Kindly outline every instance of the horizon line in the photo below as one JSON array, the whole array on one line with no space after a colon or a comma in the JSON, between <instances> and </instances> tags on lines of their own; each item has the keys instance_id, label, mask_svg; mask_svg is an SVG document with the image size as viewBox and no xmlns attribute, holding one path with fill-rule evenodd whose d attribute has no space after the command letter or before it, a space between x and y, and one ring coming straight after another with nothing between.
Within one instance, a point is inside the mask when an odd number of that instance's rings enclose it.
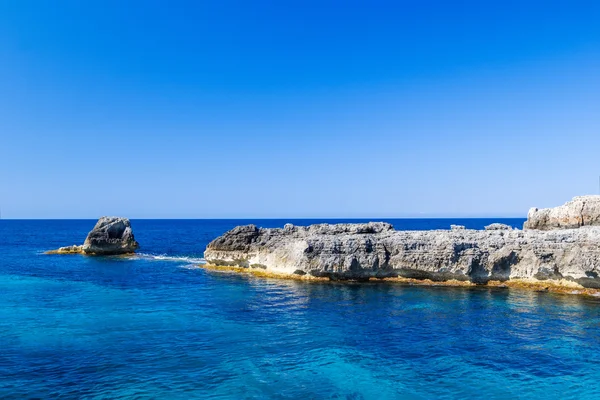
<instances>
[{"instance_id":1,"label":"horizon line","mask_svg":"<svg viewBox=\"0 0 600 400\"><path fill-rule=\"evenodd\" d=\"M366 220L389 219L492 219L496 218L501 219L527 219L527 216L461 216L419 217L414 216L410 217L246 217L236 218L232 217L222 218L141 218L127 218L131 220L317 220L321 219L326 220ZM81 220L96 220L102 217L98 217L96 218L1 218L0 221L51 221L70 220L74 221Z\"/></svg>"}]
</instances>

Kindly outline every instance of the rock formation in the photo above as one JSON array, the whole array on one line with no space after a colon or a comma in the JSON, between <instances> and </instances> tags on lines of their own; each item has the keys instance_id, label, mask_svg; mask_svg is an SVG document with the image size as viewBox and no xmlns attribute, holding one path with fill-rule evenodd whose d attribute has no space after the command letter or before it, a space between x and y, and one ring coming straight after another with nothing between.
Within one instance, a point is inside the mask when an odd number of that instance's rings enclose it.
<instances>
[{"instance_id":1,"label":"rock formation","mask_svg":"<svg viewBox=\"0 0 600 400\"><path fill-rule=\"evenodd\" d=\"M134 237L131 227L130 222L127 218L113 217L101 217L94 227L89 233L83 245L78 245L63 247L46 253L51 254L72 254L101 255L115 255L133 253L139 246Z\"/></svg>"},{"instance_id":2,"label":"rock formation","mask_svg":"<svg viewBox=\"0 0 600 400\"><path fill-rule=\"evenodd\" d=\"M600 196L596 195L590 196L579 196L559 207L543 209L533 208L529 210L527 220L524 225L524 229L550 230L557 229L567 229L578 228L584 226L600 226Z\"/></svg>"},{"instance_id":3,"label":"rock formation","mask_svg":"<svg viewBox=\"0 0 600 400\"><path fill-rule=\"evenodd\" d=\"M493 223L489 225L484 227L485 230L513 230L513 227L510 226L505 224L499 223Z\"/></svg>"},{"instance_id":4,"label":"rock formation","mask_svg":"<svg viewBox=\"0 0 600 400\"><path fill-rule=\"evenodd\" d=\"M129 219L117 217L101 217L88 235L82 247L82 251L87 254L95 254L100 255L133 253L139 246L135 239L131 228Z\"/></svg>"},{"instance_id":5,"label":"rock formation","mask_svg":"<svg viewBox=\"0 0 600 400\"><path fill-rule=\"evenodd\" d=\"M575 282L585 287L600 288L600 227L584 226L580 228L543 231L535 229L517 230L500 224L488 226L486 230L474 230L455 227L450 230L416 231L396 231L388 223L370 223L366 224L313 225L306 227L287 225L282 229L263 229L252 225L237 227L211 242L204 253L209 265L262 269L278 274L302 275L335 279L365 280L371 278L403 277L438 281L455 280L480 283L518 279L531 279ZM583 221L595 221L594 216L588 213Z\"/></svg>"}]
</instances>

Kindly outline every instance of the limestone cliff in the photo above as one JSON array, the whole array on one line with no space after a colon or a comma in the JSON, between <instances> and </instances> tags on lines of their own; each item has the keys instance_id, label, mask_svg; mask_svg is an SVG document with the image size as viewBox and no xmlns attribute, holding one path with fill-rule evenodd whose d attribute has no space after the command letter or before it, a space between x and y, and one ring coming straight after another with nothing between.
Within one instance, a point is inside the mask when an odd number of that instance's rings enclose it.
<instances>
[{"instance_id":1,"label":"limestone cliff","mask_svg":"<svg viewBox=\"0 0 600 400\"><path fill-rule=\"evenodd\" d=\"M524 229L552 230L555 229L569 229L578 228L584 226L600 226L600 196L595 195L589 196L578 196L560 207L542 209L534 208L529 210L527 220L524 225Z\"/></svg>"},{"instance_id":2,"label":"limestone cliff","mask_svg":"<svg viewBox=\"0 0 600 400\"><path fill-rule=\"evenodd\" d=\"M303 275L341 279L365 280L371 278L402 277L443 281L452 279L481 283L493 280L523 279L527 278L574 281L586 287L600 287L600 227L584 227L579 229L546 231L499 229L477 230L462 229L423 231L395 231L391 225L384 223L316 225L305 227L287 225L282 229L265 229L250 225L235 228L210 243L204 253L208 264L236 266L247 268L261 268L276 273Z\"/></svg>"}]
</instances>

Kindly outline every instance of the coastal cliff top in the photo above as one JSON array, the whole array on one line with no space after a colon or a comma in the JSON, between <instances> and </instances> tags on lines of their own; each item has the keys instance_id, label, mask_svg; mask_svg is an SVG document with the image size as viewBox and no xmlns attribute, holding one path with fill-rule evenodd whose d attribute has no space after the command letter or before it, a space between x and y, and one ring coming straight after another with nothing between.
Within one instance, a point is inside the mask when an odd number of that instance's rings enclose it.
<instances>
[{"instance_id":1,"label":"coastal cliff top","mask_svg":"<svg viewBox=\"0 0 600 400\"><path fill-rule=\"evenodd\" d=\"M586 196L576 196L570 201L561 206L543 209L533 208L529 209L527 220L524 224L523 229L549 230L560 229L573 229L585 226L596 226L600 225L600 195L588 195Z\"/></svg>"},{"instance_id":2,"label":"coastal cliff top","mask_svg":"<svg viewBox=\"0 0 600 400\"><path fill-rule=\"evenodd\" d=\"M424 230L395 230L391 224L379 222L373 222L365 224L320 224L305 226L297 226L287 223L284 228L260 228L254 225L239 226L225 233L208 244L207 249L212 250L245 251L262 246L273 247L281 246L296 240L311 240L319 238L330 242L351 240L384 239L400 243L408 240L462 243L491 244L496 247L501 247L505 241L532 242L541 241L559 243L566 243L578 241L587 242L600 241L600 226L588 226L577 229L557 229L546 231L534 229L524 230L514 229L510 226L499 224L493 224L483 229L467 229L462 226L453 226L448 229Z\"/></svg>"}]
</instances>

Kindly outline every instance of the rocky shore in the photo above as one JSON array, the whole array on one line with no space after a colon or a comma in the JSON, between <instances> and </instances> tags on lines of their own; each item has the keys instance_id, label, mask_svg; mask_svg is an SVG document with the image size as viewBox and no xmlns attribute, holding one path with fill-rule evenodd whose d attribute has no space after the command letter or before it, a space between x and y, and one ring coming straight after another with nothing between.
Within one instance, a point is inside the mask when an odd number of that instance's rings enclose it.
<instances>
[{"instance_id":1,"label":"rocky shore","mask_svg":"<svg viewBox=\"0 0 600 400\"><path fill-rule=\"evenodd\" d=\"M600 196L577 196L562 206L544 209L533 208L529 210L527 220L524 225L524 229L537 229L542 230L565 229L573 229L588 226L596 226L600 225Z\"/></svg>"},{"instance_id":2,"label":"rocky shore","mask_svg":"<svg viewBox=\"0 0 600 400\"><path fill-rule=\"evenodd\" d=\"M87 236L83 245L76 245L68 246L46 252L46 254L74 254L97 255L117 255L134 253L139 246L138 242L135 240L129 219L118 217L101 217Z\"/></svg>"},{"instance_id":3,"label":"rocky shore","mask_svg":"<svg viewBox=\"0 0 600 400\"><path fill-rule=\"evenodd\" d=\"M484 230L472 230L456 225L449 230L417 231L396 231L390 224L378 222L363 224L314 225L306 227L288 225L280 229L259 228L253 225L237 227L211 242L204 253L208 265L218 268L234 268L295 277L338 280L401 279L438 282L460 282L467 284L526 282L540 282L573 288L600 288L600 196L583 196L555 209L531 210L522 231L500 224L492 224Z\"/></svg>"}]
</instances>

